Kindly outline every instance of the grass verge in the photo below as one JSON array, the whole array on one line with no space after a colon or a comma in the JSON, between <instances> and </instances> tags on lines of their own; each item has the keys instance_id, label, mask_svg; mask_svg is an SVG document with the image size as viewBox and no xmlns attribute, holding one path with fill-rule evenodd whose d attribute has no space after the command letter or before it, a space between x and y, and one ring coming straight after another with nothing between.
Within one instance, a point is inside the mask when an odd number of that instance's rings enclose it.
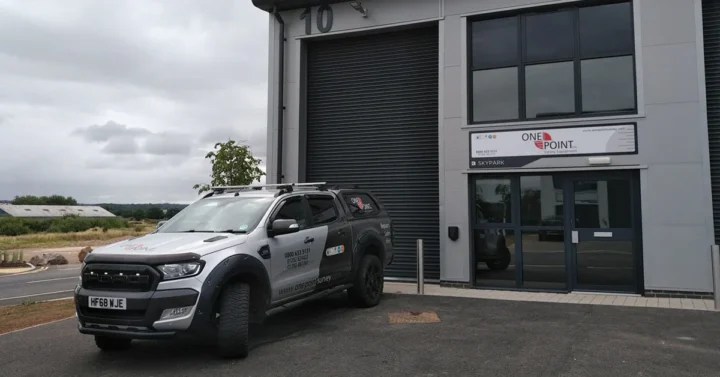
<instances>
[{"instance_id":1,"label":"grass verge","mask_svg":"<svg viewBox=\"0 0 720 377\"><path fill-rule=\"evenodd\" d=\"M0 334L1 334L41 324L71 317L75 314L74 299L45 302L29 302L18 305L0 307Z\"/></svg>"},{"instance_id":2,"label":"grass verge","mask_svg":"<svg viewBox=\"0 0 720 377\"><path fill-rule=\"evenodd\" d=\"M82 246L98 246L125 238L135 236L140 236L148 233L155 229L155 225L144 223L143 224L133 225L127 228L109 229L106 232L99 228L93 228L83 232L63 233L39 233L16 236L0 236L0 250L11 250L31 248L61 247Z\"/></svg>"}]
</instances>

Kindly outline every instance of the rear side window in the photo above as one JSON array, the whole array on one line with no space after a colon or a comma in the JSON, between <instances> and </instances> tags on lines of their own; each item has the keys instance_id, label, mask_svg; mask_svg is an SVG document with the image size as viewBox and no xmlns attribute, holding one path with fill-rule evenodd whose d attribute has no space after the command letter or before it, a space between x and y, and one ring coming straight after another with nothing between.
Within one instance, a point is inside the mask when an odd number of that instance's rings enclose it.
<instances>
[{"instance_id":1,"label":"rear side window","mask_svg":"<svg viewBox=\"0 0 720 377\"><path fill-rule=\"evenodd\" d=\"M370 196L366 194L356 193L347 193L343 194L343 198L349 208L352 215L356 217L369 216L374 215L379 213L378 207L376 203Z\"/></svg>"},{"instance_id":2,"label":"rear side window","mask_svg":"<svg viewBox=\"0 0 720 377\"><path fill-rule=\"evenodd\" d=\"M308 202L310 207L314 225L320 225L332 223L337 220L338 214L333 197L327 196L308 196Z\"/></svg>"}]
</instances>

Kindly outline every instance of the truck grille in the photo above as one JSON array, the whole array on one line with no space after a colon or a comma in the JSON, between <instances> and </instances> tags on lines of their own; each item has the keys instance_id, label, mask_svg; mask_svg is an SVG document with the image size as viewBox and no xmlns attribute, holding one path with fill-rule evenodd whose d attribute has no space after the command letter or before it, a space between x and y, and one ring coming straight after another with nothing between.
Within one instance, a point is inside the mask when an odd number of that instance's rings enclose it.
<instances>
[{"instance_id":1,"label":"truck grille","mask_svg":"<svg viewBox=\"0 0 720 377\"><path fill-rule=\"evenodd\" d=\"M159 282L160 277L159 273L154 270L149 266L139 265L103 264L88 264L82 272L82 287L86 289L114 291L146 292L151 290L156 283Z\"/></svg>"}]
</instances>

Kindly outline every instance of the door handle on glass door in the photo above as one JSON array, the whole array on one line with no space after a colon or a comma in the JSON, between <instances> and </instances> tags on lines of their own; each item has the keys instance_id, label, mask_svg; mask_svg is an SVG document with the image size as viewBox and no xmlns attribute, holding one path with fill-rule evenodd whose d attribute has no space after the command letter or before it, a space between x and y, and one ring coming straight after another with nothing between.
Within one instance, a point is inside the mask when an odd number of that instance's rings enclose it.
<instances>
[{"instance_id":1,"label":"door handle on glass door","mask_svg":"<svg viewBox=\"0 0 720 377\"><path fill-rule=\"evenodd\" d=\"M307 236L304 242L306 244L314 242L314 238L308 237Z\"/></svg>"}]
</instances>

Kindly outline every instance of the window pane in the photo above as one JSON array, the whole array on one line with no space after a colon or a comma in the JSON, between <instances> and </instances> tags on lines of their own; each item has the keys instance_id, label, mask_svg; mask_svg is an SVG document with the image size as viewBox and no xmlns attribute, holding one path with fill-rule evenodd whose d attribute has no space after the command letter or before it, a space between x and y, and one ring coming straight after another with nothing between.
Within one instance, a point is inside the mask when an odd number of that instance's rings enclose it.
<instances>
[{"instance_id":1,"label":"window pane","mask_svg":"<svg viewBox=\"0 0 720 377\"><path fill-rule=\"evenodd\" d=\"M510 229L480 229L474 231L474 242L473 242L476 267L476 284L480 286L499 287L516 287L515 271L516 267L515 256L515 248L514 231Z\"/></svg>"},{"instance_id":2,"label":"window pane","mask_svg":"<svg viewBox=\"0 0 720 377\"><path fill-rule=\"evenodd\" d=\"M309 197L308 202L310 206L314 225L320 225L334 222L337 218L337 214L333 199L329 197Z\"/></svg>"},{"instance_id":3,"label":"window pane","mask_svg":"<svg viewBox=\"0 0 720 377\"><path fill-rule=\"evenodd\" d=\"M352 215L356 217L367 216L376 214L378 211L377 205L368 195L355 193L351 193L343 195L343 197Z\"/></svg>"},{"instance_id":4,"label":"window pane","mask_svg":"<svg viewBox=\"0 0 720 377\"><path fill-rule=\"evenodd\" d=\"M579 11L579 17L581 52L582 57L595 57L611 55L628 54L633 53L633 47L634 43L632 9L631 3L612 4L582 8Z\"/></svg>"},{"instance_id":5,"label":"window pane","mask_svg":"<svg viewBox=\"0 0 720 377\"><path fill-rule=\"evenodd\" d=\"M562 230L558 231L551 231L543 230L541 231L522 231L522 238L523 276L523 288L550 289L562 289L566 287L566 273L564 232Z\"/></svg>"},{"instance_id":6,"label":"window pane","mask_svg":"<svg viewBox=\"0 0 720 377\"><path fill-rule=\"evenodd\" d=\"M574 195L575 227L580 228L632 228L632 208L630 184L627 180L587 180L574 182Z\"/></svg>"},{"instance_id":7,"label":"window pane","mask_svg":"<svg viewBox=\"0 0 720 377\"><path fill-rule=\"evenodd\" d=\"M574 62L569 62L555 63L538 65L526 66L525 70L526 80L526 114L527 118L538 118L574 114L575 110L574 69Z\"/></svg>"},{"instance_id":8,"label":"window pane","mask_svg":"<svg viewBox=\"0 0 720 377\"><path fill-rule=\"evenodd\" d=\"M545 175L543 176L523 176L520 178L521 192L521 219L522 225L529 226L554 226L563 227L563 193L562 182L556 179L551 175Z\"/></svg>"},{"instance_id":9,"label":"window pane","mask_svg":"<svg viewBox=\"0 0 720 377\"><path fill-rule=\"evenodd\" d=\"M518 89L518 72L516 67L499 69L478 71L473 72L473 98L473 118L474 122L500 120L510 120L519 118Z\"/></svg>"},{"instance_id":10,"label":"window pane","mask_svg":"<svg viewBox=\"0 0 720 377\"><path fill-rule=\"evenodd\" d=\"M588 286L613 286L619 290L634 285L635 279L633 245L631 241L584 241L577 244L577 284Z\"/></svg>"},{"instance_id":11,"label":"window pane","mask_svg":"<svg viewBox=\"0 0 720 377\"><path fill-rule=\"evenodd\" d=\"M518 22L516 17L514 17L475 22L472 24L472 46L473 66L475 69L482 68L488 68L514 65L518 63Z\"/></svg>"},{"instance_id":12,"label":"window pane","mask_svg":"<svg viewBox=\"0 0 720 377\"><path fill-rule=\"evenodd\" d=\"M281 219L293 219L297 221L301 229L305 228L306 222L305 212L301 198L290 198L286 202L278 212L274 219L274 220Z\"/></svg>"},{"instance_id":13,"label":"window pane","mask_svg":"<svg viewBox=\"0 0 720 377\"><path fill-rule=\"evenodd\" d=\"M475 210L477 223L511 223L511 183L509 179L480 179L475 181Z\"/></svg>"},{"instance_id":14,"label":"window pane","mask_svg":"<svg viewBox=\"0 0 720 377\"><path fill-rule=\"evenodd\" d=\"M572 13L568 11L550 13L527 16L525 33L526 43L526 52L525 57L526 61L531 61L552 60L570 58L574 57L575 45L575 31Z\"/></svg>"},{"instance_id":15,"label":"window pane","mask_svg":"<svg viewBox=\"0 0 720 377\"><path fill-rule=\"evenodd\" d=\"M581 62L582 100L583 112L596 112L630 110L635 110L635 91L634 64L632 56L586 60Z\"/></svg>"}]
</instances>

